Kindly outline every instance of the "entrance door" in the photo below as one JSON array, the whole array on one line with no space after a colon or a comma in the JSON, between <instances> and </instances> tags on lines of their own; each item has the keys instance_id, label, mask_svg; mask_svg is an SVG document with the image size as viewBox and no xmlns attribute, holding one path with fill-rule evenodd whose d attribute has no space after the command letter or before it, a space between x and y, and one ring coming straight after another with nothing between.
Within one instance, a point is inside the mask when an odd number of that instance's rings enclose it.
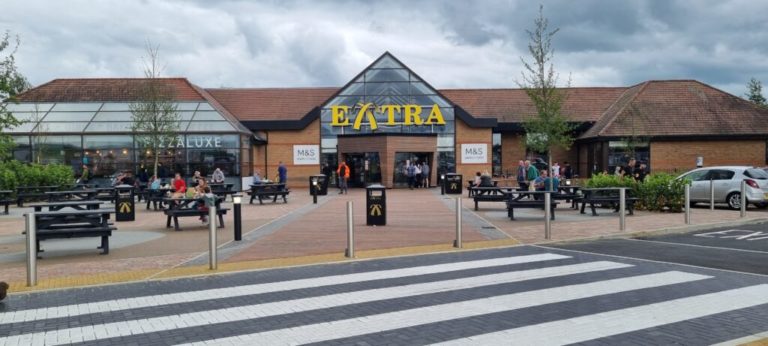
<instances>
[{"instance_id":1,"label":"entrance door","mask_svg":"<svg viewBox=\"0 0 768 346\"><path fill-rule=\"evenodd\" d=\"M350 170L350 177L348 183L350 187L364 187L370 184L377 183L381 183L381 178L380 161L378 152L371 152L369 153L349 153L345 154L345 158Z\"/></svg>"},{"instance_id":2,"label":"entrance door","mask_svg":"<svg viewBox=\"0 0 768 346\"><path fill-rule=\"evenodd\" d=\"M434 169L433 153L415 152L395 152L395 165L393 181L393 187L408 187L408 181L405 169L407 165L412 163L417 164L427 162L429 163L431 169Z\"/></svg>"}]
</instances>

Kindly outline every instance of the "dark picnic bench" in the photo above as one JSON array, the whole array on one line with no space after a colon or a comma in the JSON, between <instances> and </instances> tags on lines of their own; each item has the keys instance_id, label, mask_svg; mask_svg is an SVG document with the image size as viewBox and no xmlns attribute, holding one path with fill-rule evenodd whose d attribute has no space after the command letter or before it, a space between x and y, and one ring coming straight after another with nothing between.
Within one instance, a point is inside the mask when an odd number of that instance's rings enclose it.
<instances>
[{"instance_id":1,"label":"dark picnic bench","mask_svg":"<svg viewBox=\"0 0 768 346\"><path fill-rule=\"evenodd\" d=\"M55 202L73 200L79 201L90 200L94 200L97 194L97 190L69 190L67 191L51 191L45 192L49 202Z\"/></svg>"},{"instance_id":2,"label":"dark picnic bench","mask_svg":"<svg viewBox=\"0 0 768 346\"><path fill-rule=\"evenodd\" d=\"M229 183L210 183L209 186L213 194L223 198L225 201L228 195L233 195L239 192L233 190L235 184Z\"/></svg>"},{"instance_id":3,"label":"dark picnic bench","mask_svg":"<svg viewBox=\"0 0 768 346\"><path fill-rule=\"evenodd\" d=\"M468 189L468 197L473 197L474 193L473 188L480 187L475 185L474 180L468 180L467 191ZM492 180L493 187L498 187L498 180ZM486 187L492 187L490 186L483 186Z\"/></svg>"},{"instance_id":4,"label":"dark picnic bench","mask_svg":"<svg viewBox=\"0 0 768 346\"><path fill-rule=\"evenodd\" d=\"M157 211L158 209L158 203L160 210L165 209L164 204L164 200L166 199L169 192L174 192L175 190L171 188L162 188L158 189L146 189L144 194L146 202L146 209L150 211L150 205L153 204L154 206L154 210Z\"/></svg>"},{"instance_id":5,"label":"dark picnic bench","mask_svg":"<svg viewBox=\"0 0 768 346\"><path fill-rule=\"evenodd\" d=\"M469 187L470 195L473 196L475 210L478 210L478 202L506 202L509 198L509 194L518 189L513 187Z\"/></svg>"},{"instance_id":6,"label":"dark picnic bench","mask_svg":"<svg viewBox=\"0 0 768 346\"><path fill-rule=\"evenodd\" d=\"M263 198L272 198L273 202L276 203L279 196L283 198L285 204L287 201L287 196L290 192L289 189L285 188L285 184L255 184L250 186L252 188L247 193L251 196L249 204L253 203L254 199L258 199L260 204L263 204Z\"/></svg>"},{"instance_id":7,"label":"dark picnic bench","mask_svg":"<svg viewBox=\"0 0 768 346\"><path fill-rule=\"evenodd\" d=\"M545 209L545 203L543 195L547 192L541 191L525 191L522 190L509 193L509 198L506 202L507 206L508 216L511 220L514 220L514 209L518 208L539 209ZM550 219L555 221L555 210L558 203L554 199L550 199L550 208L551 212ZM527 196L536 196L541 194L541 198L522 199Z\"/></svg>"},{"instance_id":8,"label":"dark picnic bench","mask_svg":"<svg viewBox=\"0 0 768 346\"><path fill-rule=\"evenodd\" d=\"M14 201L12 198L13 191L7 190L0 190L0 204L5 206L4 207L4 214L7 215L9 214L9 205Z\"/></svg>"},{"instance_id":9,"label":"dark picnic bench","mask_svg":"<svg viewBox=\"0 0 768 346\"><path fill-rule=\"evenodd\" d=\"M205 204L204 199L200 198L183 198L177 199L167 198L163 201L169 206L163 211L167 217L166 229L171 227L171 220L173 220L175 230L180 231L178 219L180 217L187 217L196 216L200 217L209 215L208 209L202 210L198 207ZM218 227L220 228L224 227L224 222L223 215L227 214L228 208L221 208L222 199L216 196L216 211L218 219ZM216 222L213 220L207 220L210 222Z\"/></svg>"},{"instance_id":10,"label":"dark picnic bench","mask_svg":"<svg viewBox=\"0 0 768 346\"><path fill-rule=\"evenodd\" d=\"M97 187L92 189L96 191L96 194L94 198L94 199L102 201L114 202L115 198L115 188L113 187Z\"/></svg>"},{"instance_id":11,"label":"dark picnic bench","mask_svg":"<svg viewBox=\"0 0 768 346\"><path fill-rule=\"evenodd\" d=\"M41 200L46 199L49 197L44 193L58 190L59 186L28 186L24 187L16 187L16 199L18 207L23 207L24 200Z\"/></svg>"},{"instance_id":12,"label":"dark picnic bench","mask_svg":"<svg viewBox=\"0 0 768 346\"><path fill-rule=\"evenodd\" d=\"M580 213L585 215L585 208L587 204L589 204L592 212L592 216L598 216L595 205L608 205L612 207L616 213L618 212L620 207L619 194L619 188L587 188L581 189L583 196L581 201L582 203ZM630 215L633 215L634 205L638 198L630 196L630 191L628 188L625 195L626 208Z\"/></svg>"},{"instance_id":13,"label":"dark picnic bench","mask_svg":"<svg viewBox=\"0 0 768 346\"><path fill-rule=\"evenodd\" d=\"M104 255L109 253L109 237L116 228L109 222L110 216L115 211L110 209L98 209L94 210L76 210L66 211L44 212L35 213L36 225L36 248L38 253L43 251L40 246L40 241L51 239L62 239L88 237L101 237L101 245L96 249L101 249Z\"/></svg>"},{"instance_id":14,"label":"dark picnic bench","mask_svg":"<svg viewBox=\"0 0 768 346\"><path fill-rule=\"evenodd\" d=\"M57 202L39 203L31 204L28 206L34 208L35 212L42 212L44 208L48 208L48 211L57 211L61 210L65 208L70 208L74 210L95 210L101 208L99 207L106 202L94 200L89 200L85 201L69 201Z\"/></svg>"},{"instance_id":15,"label":"dark picnic bench","mask_svg":"<svg viewBox=\"0 0 768 346\"><path fill-rule=\"evenodd\" d=\"M579 208L578 203L582 200L583 196L578 192L581 188L580 186L568 185L562 185L558 187L558 194L552 194L552 198L555 200L563 200L571 203L571 208L578 210Z\"/></svg>"}]
</instances>

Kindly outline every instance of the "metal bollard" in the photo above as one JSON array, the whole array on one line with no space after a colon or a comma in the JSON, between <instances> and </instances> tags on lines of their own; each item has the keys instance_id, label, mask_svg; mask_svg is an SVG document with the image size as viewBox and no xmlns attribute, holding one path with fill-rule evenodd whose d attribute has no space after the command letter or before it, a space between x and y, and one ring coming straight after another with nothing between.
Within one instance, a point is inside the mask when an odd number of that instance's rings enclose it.
<instances>
[{"instance_id":1,"label":"metal bollard","mask_svg":"<svg viewBox=\"0 0 768 346\"><path fill-rule=\"evenodd\" d=\"M548 239L547 240L551 239L551 193L547 191L544 195L545 213L545 239Z\"/></svg>"},{"instance_id":2,"label":"metal bollard","mask_svg":"<svg viewBox=\"0 0 768 346\"><path fill-rule=\"evenodd\" d=\"M742 218L746 217L747 198L746 197L746 181L742 179L740 189L740 217Z\"/></svg>"},{"instance_id":3,"label":"metal bollard","mask_svg":"<svg viewBox=\"0 0 768 346\"><path fill-rule=\"evenodd\" d=\"M626 188L620 188L619 191L619 197L620 201L619 201L620 223L620 231L624 231L626 227L625 220L626 214L625 216L626 202Z\"/></svg>"},{"instance_id":4,"label":"metal bollard","mask_svg":"<svg viewBox=\"0 0 768 346\"><path fill-rule=\"evenodd\" d=\"M347 248L345 252L345 256L349 258L354 258L354 241L353 210L353 202L348 200L347 205Z\"/></svg>"},{"instance_id":5,"label":"metal bollard","mask_svg":"<svg viewBox=\"0 0 768 346\"><path fill-rule=\"evenodd\" d=\"M208 214L209 222L209 270L217 270L217 243L216 220L216 216L217 214L215 206L209 206L209 216Z\"/></svg>"},{"instance_id":6,"label":"metal bollard","mask_svg":"<svg viewBox=\"0 0 768 346\"><path fill-rule=\"evenodd\" d=\"M685 224L691 224L691 212L690 191L690 184L686 184L684 188L685 200L684 199L685 205Z\"/></svg>"},{"instance_id":7,"label":"metal bollard","mask_svg":"<svg viewBox=\"0 0 768 346\"><path fill-rule=\"evenodd\" d=\"M32 287L37 285L37 252L36 229L36 221L34 212L26 213L26 241L27 261L26 265L27 275L27 286Z\"/></svg>"},{"instance_id":8,"label":"metal bollard","mask_svg":"<svg viewBox=\"0 0 768 346\"><path fill-rule=\"evenodd\" d=\"M462 248L462 210L461 197L457 197L456 200L456 238L453 245L456 248Z\"/></svg>"},{"instance_id":9,"label":"metal bollard","mask_svg":"<svg viewBox=\"0 0 768 346\"><path fill-rule=\"evenodd\" d=\"M714 202L715 200L714 196L715 196L713 179L710 179L710 210L712 210L712 212L715 208Z\"/></svg>"}]
</instances>

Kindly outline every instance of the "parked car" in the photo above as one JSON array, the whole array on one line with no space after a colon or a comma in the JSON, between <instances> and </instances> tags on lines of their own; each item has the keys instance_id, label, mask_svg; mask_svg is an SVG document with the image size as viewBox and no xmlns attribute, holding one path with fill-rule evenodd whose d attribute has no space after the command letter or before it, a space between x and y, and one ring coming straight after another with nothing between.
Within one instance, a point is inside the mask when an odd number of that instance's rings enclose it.
<instances>
[{"instance_id":1,"label":"parked car","mask_svg":"<svg viewBox=\"0 0 768 346\"><path fill-rule=\"evenodd\" d=\"M748 166L720 166L695 169L677 177L677 179L691 179L691 204L698 202L710 202L710 179L714 186L714 194L715 202L726 202L731 209L740 209L741 187L741 180L746 181L746 201L760 208L768 208L768 174L765 170Z\"/></svg>"}]
</instances>

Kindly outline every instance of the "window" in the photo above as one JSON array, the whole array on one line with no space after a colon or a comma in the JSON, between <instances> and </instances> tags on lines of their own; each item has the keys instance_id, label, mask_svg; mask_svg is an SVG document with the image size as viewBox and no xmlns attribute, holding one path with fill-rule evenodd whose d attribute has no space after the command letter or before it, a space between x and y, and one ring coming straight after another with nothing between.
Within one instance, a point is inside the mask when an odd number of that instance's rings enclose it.
<instances>
[{"instance_id":1,"label":"window","mask_svg":"<svg viewBox=\"0 0 768 346\"><path fill-rule=\"evenodd\" d=\"M502 152L501 133L492 133L492 172L493 176L499 176L504 175L502 168Z\"/></svg>"},{"instance_id":2,"label":"window","mask_svg":"<svg viewBox=\"0 0 768 346\"><path fill-rule=\"evenodd\" d=\"M735 172L728 170L711 170L709 175L706 179L719 180L728 180L732 179L735 174Z\"/></svg>"},{"instance_id":3,"label":"window","mask_svg":"<svg viewBox=\"0 0 768 346\"><path fill-rule=\"evenodd\" d=\"M750 178L761 180L764 180L768 179L768 174L767 172L761 169L757 169L752 168L745 170L744 175Z\"/></svg>"},{"instance_id":4,"label":"window","mask_svg":"<svg viewBox=\"0 0 768 346\"><path fill-rule=\"evenodd\" d=\"M134 146L132 136L126 135L111 135L107 136L83 136L84 161L90 167L93 177L110 177L120 172L127 171L134 171L133 163L134 153Z\"/></svg>"},{"instance_id":5,"label":"window","mask_svg":"<svg viewBox=\"0 0 768 346\"><path fill-rule=\"evenodd\" d=\"M698 170L700 171L696 171L692 172L684 177L692 181L699 181L708 180L708 176L709 170Z\"/></svg>"}]
</instances>

